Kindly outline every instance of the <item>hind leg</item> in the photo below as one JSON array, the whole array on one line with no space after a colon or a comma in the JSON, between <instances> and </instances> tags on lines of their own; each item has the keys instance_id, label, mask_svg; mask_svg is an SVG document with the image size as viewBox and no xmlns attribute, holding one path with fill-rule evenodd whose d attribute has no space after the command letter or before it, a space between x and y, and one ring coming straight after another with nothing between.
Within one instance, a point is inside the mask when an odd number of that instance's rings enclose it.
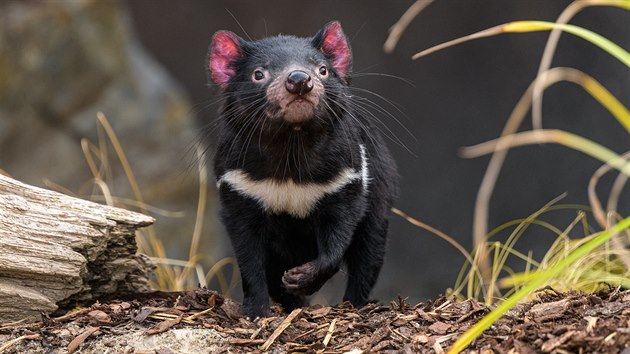
<instances>
[{"instance_id":1,"label":"hind leg","mask_svg":"<svg viewBox=\"0 0 630 354\"><path fill-rule=\"evenodd\" d=\"M355 307L359 307L367 303L371 290L375 284L383 264L385 252L388 224L388 220L384 218L373 218L367 215L360 224L355 232L352 243L345 256L347 267L348 281L346 291L344 297L344 301L350 301Z\"/></svg>"},{"instance_id":2,"label":"hind leg","mask_svg":"<svg viewBox=\"0 0 630 354\"><path fill-rule=\"evenodd\" d=\"M306 300L305 296L296 294L289 293L282 284L282 279L284 272L290 268L279 263L276 260L275 262L271 262L267 265L266 274L269 293L273 301L274 301L282 305L283 309L287 313L298 307L302 307L306 305Z\"/></svg>"}]
</instances>

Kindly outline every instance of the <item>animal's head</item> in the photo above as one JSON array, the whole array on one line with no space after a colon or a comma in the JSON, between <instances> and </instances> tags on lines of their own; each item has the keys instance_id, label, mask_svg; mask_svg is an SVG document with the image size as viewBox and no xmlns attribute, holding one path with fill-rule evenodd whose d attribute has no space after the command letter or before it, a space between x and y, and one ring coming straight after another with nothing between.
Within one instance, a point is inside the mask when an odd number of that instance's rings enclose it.
<instances>
[{"instance_id":1,"label":"animal's head","mask_svg":"<svg viewBox=\"0 0 630 354\"><path fill-rule=\"evenodd\" d=\"M352 65L352 56L350 46L339 22L331 22L324 26L315 36L308 38L281 35L254 41L246 41L230 31L219 31L214 36L209 55L209 68L212 80L226 92L229 100L226 105L226 111L235 113L231 116L241 116L248 120L266 118L298 127L311 121L323 120L341 116L345 108L343 104L349 75Z\"/></svg>"}]
</instances>

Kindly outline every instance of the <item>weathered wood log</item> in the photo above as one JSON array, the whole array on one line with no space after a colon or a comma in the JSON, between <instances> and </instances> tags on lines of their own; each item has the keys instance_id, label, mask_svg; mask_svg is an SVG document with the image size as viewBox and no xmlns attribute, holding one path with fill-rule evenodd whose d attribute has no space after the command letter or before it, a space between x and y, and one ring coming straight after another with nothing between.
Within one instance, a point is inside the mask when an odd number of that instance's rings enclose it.
<instances>
[{"instance_id":1,"label":"weathered wood log","mask_svg":"<svg viewBox=\"0 0 630 354\"><path fill-rule=\"evenodd\" d=\"M148 278L153 266L148 257L137 253L135 231L139 228L152 224L155 220L148 216L71 197L55 192L27 185L0 174L0 324L21 319L40 319L40 312L49 313L66 304L98 298L107 295L149 291Z\"/></svg>"}]
</instances>

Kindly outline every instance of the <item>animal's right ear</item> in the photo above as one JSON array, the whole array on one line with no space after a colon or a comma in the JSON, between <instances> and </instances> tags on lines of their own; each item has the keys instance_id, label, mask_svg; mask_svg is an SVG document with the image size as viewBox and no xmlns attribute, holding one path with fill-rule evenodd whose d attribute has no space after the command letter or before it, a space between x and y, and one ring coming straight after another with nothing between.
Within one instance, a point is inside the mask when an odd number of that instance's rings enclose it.
<instances>
[{"instance_id":1,"label":"animal's right ear","mask_svg":"<svg viewBox=\"0 0 630 354\"><path fill-rule=\"evenodd\" d=\"M228 31L219 31L214 34L209 56L209 67L212 79L214 82L223 88L226 88L231 78L236 74L236 70L234 66L235 61L243 57L242 40L235 33Z\"/></svg>"}]
</instances>

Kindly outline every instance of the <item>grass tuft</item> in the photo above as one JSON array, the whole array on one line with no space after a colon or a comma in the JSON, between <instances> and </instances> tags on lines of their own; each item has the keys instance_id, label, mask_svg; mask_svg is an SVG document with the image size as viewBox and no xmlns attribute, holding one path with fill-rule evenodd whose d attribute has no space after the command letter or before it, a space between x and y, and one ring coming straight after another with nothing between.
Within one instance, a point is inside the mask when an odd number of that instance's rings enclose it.
<instances>
[{"instance_id":1,"label":"grass tuft","mask_svg":"<svg viewBox=\"0 0 630 354\"><path fill-rule=\"evenodd\" d=\"M630 175L630 152L622 156L600 144L570 132L553 129L542 129L542 95L546 88L557 82L566 81L578 84L608 110L630 135L630 111L604 87L587 74L572 68L549 68L561 32L571 33L595 45L630 68L630 53L613 42L593 31L567 23L576 13L589 6L611 6L630 11L630 0L578 0L568 6L555 23L542 21L516 21L500 25L443 43L415 54L413 60L464 42L506 33L525 33L541 31L552 31L547 42L537 77L515 106L500 137L494 140L462 149L462 156L469 158L493 154L477 196L473 233L475 248L472 257L468 254L451 295L459 297L465 292L468 297L484 298L488 305L498 300L498 306L457 340L448 353L457 353L466 348L473 340L511 308L544 286L550 286L558 290L580 290L591 292L609 286L630 287L630 252L627 248L630 243L630 217L623 218L616 210L620 195ZM506 223L488 234L487 227L489 201L508 151L513 147L543 143L556 143L584 153L605 163L595 172L588 186L590 209L579 210L576 218L563 231L540 220L540 215L558 208L553 201L526 219ZM554 232L557 237L541 261L534 260L531 251L524 253L515 250L515 244L530 225L538 225ZM612 186L605 211L594 190L600 177L614 168L620 172ZM511 256L525 261L525 272L517 273L507 267L506 260ZM533 131L517 132L530 107L532 111ZM505 242L491 242L491 236L510 227L515 228ZM594 233L585 216L591 211L602 230ZM579 225L583 226L585 236L573 240L567 235Z\"/></svg>"},{"instance_id":2,"label":"grass tuft","mask_svg":"<svg viewBox=\"0 0 630 354\"><path fill-rule=\"evenodd\" d=\"M136 235L139 252L147 255L156 263L155 278L151 280L151 286L155 289L166 291L179 291L208 285L211 280L216 278L222 293L226 295L235 287L238 280L238 273L236 263L232 257L228 257L215 262L200 254L199 245L203 231L205 207L207 203L207 170L202 157L202 149L198 147L197 152L198 157L199 193L195 224L187 261L169 258L162 242L152 226L139 230ZM119 206L133 209L145 214L150 214L168 217L182 217L184 213L162 210L146 203L130 163L116 134L103 113L99 112L97 116L97 144L84 139L80 142L89 169L93 177L92 181L93 187L91 199L104 202L111 206ZM111 150L118 163L122 168L133 193L133 198L124 198L115 196L108 186L112 185L114 162L112 161ZM231 266L232 277L229 281L225 275L227 266ZM206 263L211 265L209 270L205 271L202 265Z\"/></svg>"},{"instance_id":3,"label":"grass tuft","mask_svg":"<svg viewBox=\"0 0 630 354\"><path fill-rule=\"evenodd\" d=\"M569 268L583 262L588 258L592 257L594 251L612 238L630 227L630 217L629 217L616 224L611 228L589 238L581 240L578 247L567 253L565 257L560 259L554 264L548 268L539 270L528 274L526 283L524 281L521 288L502 302L493 310L462 335L457 340L449 350L449 353L458 353L463 350L478 336L495 322L504 314L518 303L526 298L537 290L548 284L553 278L564 277L570 273ZM627 273L625 276L627 280Z\"/></svg>"}]
</instances>

